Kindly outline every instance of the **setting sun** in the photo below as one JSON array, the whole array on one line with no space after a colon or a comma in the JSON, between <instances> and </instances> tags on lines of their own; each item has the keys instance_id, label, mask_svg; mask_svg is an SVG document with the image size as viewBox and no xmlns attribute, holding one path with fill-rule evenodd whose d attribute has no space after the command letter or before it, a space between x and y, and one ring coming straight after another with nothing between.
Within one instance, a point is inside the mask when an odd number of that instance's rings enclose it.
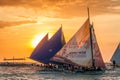
<instances>
[{"instance_id":1,"label":"setting sun","mask_svg":"<svg viewBox=\"0 0 120 80\"><path fill-rule=\"evenodd\" d=\"M32 48L35 48L37 45L42 39L45 35L44 33L36 36L35 37L32 41L31 44Z\"/></svg>"},{"instance_id":2,"label":"setting sun","mask_svg":"<svg viewBox=\"0 0 120 80\"><path fill-rule=\"evenodd\" d=\"M32 41L31 42L31 47L34 48L38 45L38 44L43 38L47 33L41 33L43 34L36 35ZM49 33L49 40L51 38L53 34L51 33Z\"/></svg>"}]
</instances>

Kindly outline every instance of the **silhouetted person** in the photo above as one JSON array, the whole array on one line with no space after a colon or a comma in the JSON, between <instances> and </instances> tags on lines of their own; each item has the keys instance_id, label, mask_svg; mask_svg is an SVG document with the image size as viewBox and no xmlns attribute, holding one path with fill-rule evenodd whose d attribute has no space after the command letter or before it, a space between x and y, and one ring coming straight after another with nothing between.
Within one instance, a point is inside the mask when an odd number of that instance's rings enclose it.
<instances>
[{"instance_id":1,"label":"silhouetted person","mask_svg":"<svg viewBox=\"0 0 120 80\"><path fill-rule=\"evenodd\" d=\"M113 60L113 68L115 68L116 64L115 60Z\"/></svg>"},{"instance_id":2,"label":"silhouetted person","mask_svg":"<svg viewBox=\"0 0 120 80\"><path fill-rule=\"evenodd\" d=\"M95 59L93 59L93 69L97 70L96 69L95 64Z\"/></svg>"}]
</instances>

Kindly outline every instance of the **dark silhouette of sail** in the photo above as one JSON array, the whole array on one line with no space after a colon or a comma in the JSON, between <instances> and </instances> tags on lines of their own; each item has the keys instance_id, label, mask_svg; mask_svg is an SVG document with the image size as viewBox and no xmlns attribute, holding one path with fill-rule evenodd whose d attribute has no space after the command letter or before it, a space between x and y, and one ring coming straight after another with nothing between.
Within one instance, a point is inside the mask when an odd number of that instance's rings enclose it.
<instances>
[{"instance_id":1,"label":"dark silhouette of sail","mask_svg":"<svg viewBox=\"0 0 120 80\"><path fill-rule=\"evenodd\" d=\"M45 64L49 63L51 58L62 48L65 43L64 37L62 31L62 26L53 36L40 47L36 47L37 50L32 53L35 54L34 57L34 59Z\"/></svg>"},{"instance_id":2,"label":"dark silhouette of sail","mask_svg":"<svg viewBox=\"0 0 120 80\"><path fill-rule=\"evenodd\" d=\"M32 53L30 57L30 58L34 60L39 61L39 58L37 58L37 55L39 55L39 50L42 46L43 45L47 43L48 41L48 34L46 34L44 38L40 41Z\"/></svg>"}]
</instances>

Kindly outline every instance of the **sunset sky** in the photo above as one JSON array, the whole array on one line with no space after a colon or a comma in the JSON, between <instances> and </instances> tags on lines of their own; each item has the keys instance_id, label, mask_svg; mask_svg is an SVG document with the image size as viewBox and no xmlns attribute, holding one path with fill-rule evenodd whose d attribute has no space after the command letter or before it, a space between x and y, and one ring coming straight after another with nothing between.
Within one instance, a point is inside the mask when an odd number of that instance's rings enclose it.
<instances>
[{"instance_id":1,"label":"sunset sky","mask_svg":"<svg viewBox=\"0 0 120 80\"><path fill-rule=\"evenodd\" d=\"M105 62L109 62L109 61L117 46L120 41L120 0L0 0L0 61L2 61L4 57L8 58L17 57L29 57L33 50L35 46L33 41L38 41L38 37L39 35L39 40L47 33L49 33L50 38L60 27L62 23L63 27L63 31L65 36L66 41L67 41L73 36L76 31L80 28L87 18L87 6L89 6L90 10L90 21L94 23L94 26L97 39L103 58ZM28 61L30 61L29 58Z\"/></svg>"}]
</instances>

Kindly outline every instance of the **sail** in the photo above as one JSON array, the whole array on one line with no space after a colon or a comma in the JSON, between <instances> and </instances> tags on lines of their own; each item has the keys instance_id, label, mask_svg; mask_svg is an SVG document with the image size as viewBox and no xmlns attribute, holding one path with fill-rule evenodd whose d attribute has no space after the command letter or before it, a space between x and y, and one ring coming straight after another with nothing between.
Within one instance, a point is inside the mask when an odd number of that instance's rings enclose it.
<instances>
[{"instance_id":1,"label":"sail","mask_svg":"<svg viewBox=\"0 0 120 80\"><path fill-rule=\"evenodd\" d=\"M90 42L90 30L89 19L87 19L80 29L79 29L73 37L69 40L67 44L65 44L65 46L50 60L54 61L64 63L75 65L88 67L92 66L92 58Z\"/></svg>"},{"instance_id":2,"label":"sail","mask_svg":"<svg viewBox=\"0 0 120 80\"><path fill-rule=\"evenodd\" d=\"M94 64L95 62L95 67L105 68L105 65L103 60L102 57L98 44L96 38L94 31L92 27L89 23L89 19L87 19L85 23L82 26L77 32L68 42L51 60L52 61L56 62L69 64L81 66L86 67L91 67L93 66L92 62L95 61ZM92 38L92 44L91 43L91 36ZM92 51L93 49L93 54L92 53L91 49ZM91 44L92 46L91 48ZM93 59L92 57L93 56Z\"/></svg>"},{"instance_id":3,"label":"sail","mask_svg":"<svg viewBox=\"0 0 120 80\"><path fill-rule=\"evenodd\" d=\"M62 26L50 39L37 50L34 54L37 54L35 55L36 57L35 58L39 60L39 62L45 63L45 64L49 63L51 58L62 48L65 43L64 36L63 37Z\"/></svg>"},{"instance_id":4,"label":"sail","mask_svg":"<svg viewBox=\"0 0 120 80\"><path fill-rule=\"evenodd\" d=\"M39 58L37 57L39 54L39 49L40 49L42 45L46 44L48 40L48 34L46 34L44 38L43 36L43 38L38 44L30 56L30 58L34 60L39 61Z\"/></svg>"},{"instance_id":5,"label":"sail","mask_svg":"<svg viewBox=\"0 0 120 80\"><path fill-rule=\"evenodd\" d=\"M112 62L115 61L115 64L120 65L120 43L119 43L111 59Z\"/></svg>"},{"instance_id":6,"label":"sail","mask_svg":"<svg viewBox=\"0 0 120 80\"><path fill-rule=\"evenodd\" d=\"M95 67L104 68L105 68L105 65L100 51L96 38L93 28L92 26L91 30L92 28L92 37L93 51L93 58L95 61Z\"/></svg>"}]
</instances>

